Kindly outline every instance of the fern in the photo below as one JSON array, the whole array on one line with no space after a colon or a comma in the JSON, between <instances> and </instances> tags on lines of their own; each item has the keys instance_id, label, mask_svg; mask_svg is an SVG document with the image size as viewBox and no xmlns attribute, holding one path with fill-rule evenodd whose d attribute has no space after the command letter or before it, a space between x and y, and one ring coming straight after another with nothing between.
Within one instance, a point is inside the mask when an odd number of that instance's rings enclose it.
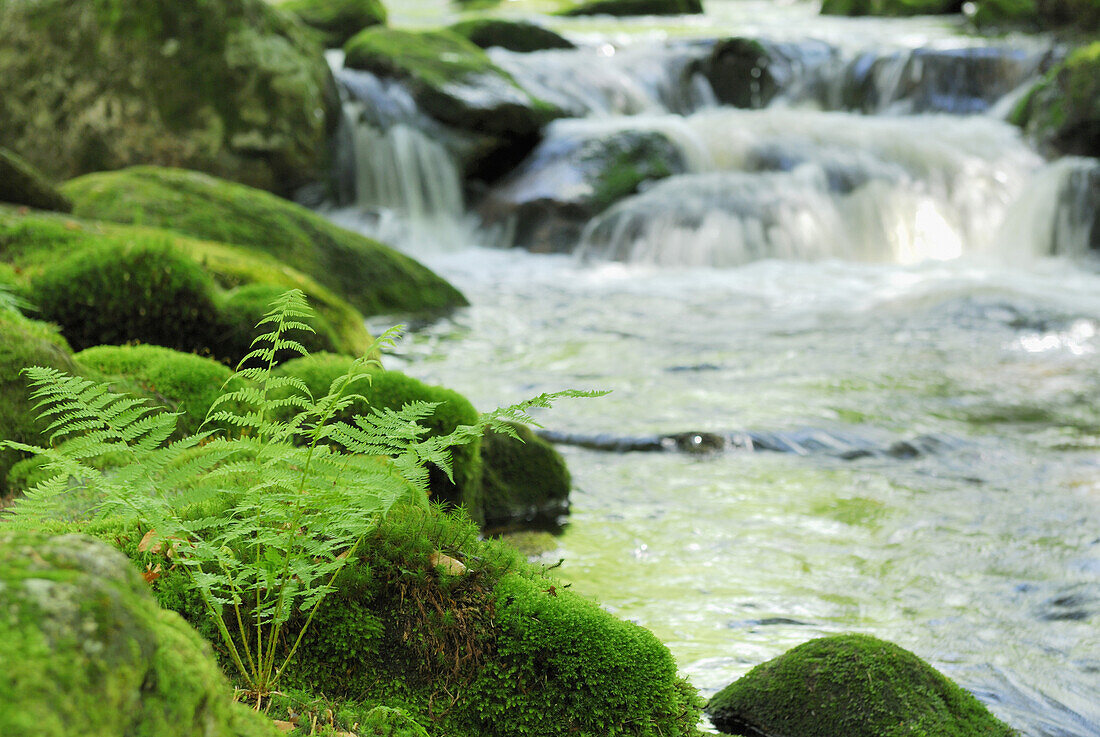
<instances>
[{"instance_id":1,"label":"fern","mask_svg":"<svg viewBox=\"0 0 1100 737\"><path fill-rule=\"evenodd\" d=\"M48 424L49 448L4 441L7 446L43 456L52 475L15 504L16 518L28 524L57 514L57 501L77 488L100 499L98 514L127 517L151 528L142 545L167 550L190 577L246 687L259 698L273 690L338 574L390 507L399 501L427 505L428 463L451 475L450 447L472 441L487 428L515 436L508 421L532 421L527 411L563 396L591 396L595 393L567 392L545 395L483 416L476 425L457 427L450 435L429 437L420 422L431 415L436 405L417 401L397 411L372 409L351 423L333 420L355 401L365 401L354 389L379 363L370 357L394 342L398 330L388 331L320 397L313 397L304 382L272 372L279 358L308 352L291 334L309 330L310 312L301 291L282 294L258 326L263 329L210 409L198 433L171 442L178 415L158 410L143 400L110 392L107 386L47 368L26 369L41 416ZM291 622L302 622L296 633L285 631ZM113 459L107 470L98 470L106 456Z\"/></svg>"}]
</instances>

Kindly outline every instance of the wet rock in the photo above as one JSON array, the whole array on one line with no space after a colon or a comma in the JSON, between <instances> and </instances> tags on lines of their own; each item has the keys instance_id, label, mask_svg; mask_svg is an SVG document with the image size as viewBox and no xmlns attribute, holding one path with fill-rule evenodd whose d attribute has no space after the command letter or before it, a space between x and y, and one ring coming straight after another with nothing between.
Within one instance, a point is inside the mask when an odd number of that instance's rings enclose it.
<instances>
[{"instance_id":1,"label":"wet rock","mask_svg":"<svg viewBox=\"0 0 1100 737\"><path fill-rule=\"evenodd\" d=\"M774 98L800 84L812 83L814 71L837 59L837 50L823 42L780 43L746 38L730 38L716 42L709 55L695 64L692 70L699 73L708 81L718 102L741 108L759 108L767 106ZM804 88L798 92L799 96L815 97L821 94Z\"/></svg>"},{"instance_id":2,"label":"wet rock","mask_svg":"<svg viewBox=\"0 0 1100 737\"><path fill-rule=\"evenodd\" d=\"M39 209L67 212L72 211L72 202L64 196L39 172L25 160L4 148L0 148L0 202L23 205Z\"/></svg>"},{"instance_id":3,"label":"wet rock","mask_svg":"<svg viewBox=\"0 0 1100 737\"><path fill-rule=\"evenodd\" d=\"M1072 52L1064 62L1053 69L1030 91L1013 112L1012 120L1048 149L1061 153L1095 157L1100 156L1100 42L1096 42Z\"/></svg>"},{"instance_id":4,"label":"wet rock","mask_svg":"<svg viewBox=\"0 0 1100 737\"><path fill-rule=\"evenodd\" d=\"M912 653L890 643L866 635L841 635L811 640L758 667L714 696L705 709L717 729L728 734L755 737L777 737L793 735L800 737L881 737L905 734L931 734L962 737L979 734L994 737L1011 737L1016 732L996 719L980 702Z\"/></svg>"},{"instance_id":5,"label":"wet rock","mask_svg":"<svg viewBox=\"0 0 1100 737\"><path fill-rule=\"evenodd\" d=\"M977 0L972 20L981 29L1018 29L1034 31L1055 30L1064 30L1077 33L1100 30L1100 4L1094 0Z\"/></svg>"},{"instance_id":6,"label":"wet rock","mask_svg":"<svg viewBox=\"0 0 1100 737\"><path fill-rule=\"evenodd\" d=\"M320 31L326 45L330 47L339 47L357 33L365 28L386 23L387 11L381 0L289 0L279 5L280 9L291 12L306 24Z\"/></svg>"},{"instance_id":7,"label":"wet rock","mask_svg":"<svg viewBox=\"0 0 1100 737\"><path fill-rule=\"evenodd\" d=\"M824 0L820 13L828 15L857 16L904 16L950 14L962 12L963 0Z\"/></svg>"},{"instance_id":8,"label":"wet rock","mask_svg":"<svg viewBox=\"0 0 1100 737\"><path fill-rule=\"evenodd\" d=\"M1085 586L1079 586L1069 590L1061 592L1045 601L1039 606L1037 616L1040 620L1049 621L1083 621L1091 619L1100 609L1100 593L1093 588Z\"/></svg>"},{"instance_id":9,"label":"wet rock","mask_svg":"<svg viewBox=\"0 0 1100 737\"><path fill-rule=\"evenodd\" d=\"M599 131L552 129L551 135L512 173L487 193L477 210L487 224L507 227L511 234L511 244L539 252L569 252L578 241L582 230L591 218L622 198L639 191L645 184L687 170L683 155L670 139L658 131L619 130L608 134Z\"/></svg>"},{"instance_id":10,"label":"wet rock","mask_svg":"<svg viewBox=\"0 0 1100 737\"><path fill-rule=\"evenodd\" d=\"M514 424L513 429L519 438L491 431L485 433L481 441L482 487L485 527L498 528L519 524L555 524L560 517L568 512L571 478L564 459L548 442L537 436L527 426Z\"/></svg>"},{"instance_id":11,"label":"wet rock","mask_svg":"<svg viewBox=\"0 0 1100 737\"><path fill-rule=\"evenodd\" d=\"M0 47L0 75L5 81L4 104L0 106L0 127L7 145L48 176L63 179L84 173L146 163L187 166L285 195L321 177L327 154L327 137L335 123L338 103L331 74L318 44L298 21L260 0L138 0L109 4L94 0L43 0L0 4L0 23L5 41Z\"/></svg>"},{"instance_id":12,"label":"wet rock","mask_svg":"<svg viewBox=\"0 0 1100 737\"><path fill-rule=\"evenodd\" d=\"M173 737L200 734L221 734L242 737L273 737L280 733L261 715L236 703L208 645L177 614L160 609L137 571L123 555L101 542L79 535L53 536L9 529L0 533L0 636L5 644L0 656L0 700L0 733L7 735L35 735L39 737L67 737L77 734L143 734Z\"/></svg>"},{"instance_id":13,"label":"wet rock","mask_svg":"<svg viewBox=\"0 0 1100 737\"><path fill-rule=\"evenodd\" d=\"M450 26L450 30L484 49L498 47L517 52L531 52L550 49L568 49L575 48L574 44L553 31L533 23L493 18L479 18L461 21Z\"/></svg>"},{"instance_id":14,"label":"wet rock","mask_svg":"<svg viewBox=\"0 0 1100 737\"><path fill-rule=\"evenodd\" d=\"M621 16L698 14L703 12L701 0L593 0L562 11L564 15L572 16L595 15L606 15Z\"/></svg>"}]
</instances>

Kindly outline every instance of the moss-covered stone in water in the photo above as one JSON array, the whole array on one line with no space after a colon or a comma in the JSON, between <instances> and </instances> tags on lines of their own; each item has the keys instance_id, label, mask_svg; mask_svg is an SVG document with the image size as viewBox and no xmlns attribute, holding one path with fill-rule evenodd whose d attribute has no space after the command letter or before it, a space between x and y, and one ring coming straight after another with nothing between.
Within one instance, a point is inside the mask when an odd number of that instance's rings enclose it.
<instances>
[{"instance_id":1,"label":"moss-covered stone in water","mask_svg":"<svg viewBox=\"0 0 1100 737\"><path fill-rule=\"evenodd\" d=\"M532 135L552 119L563 114L558 109L531 96L505 71L495 65L484 51L470 41L448 30L420 32L376 27L367 29L353 37L344 47L347 67L368 71L379 76L397 79L407 85L422 110L437 120L460 129L514 138Z\"/></svg>"},{"instance_id":2,"label":"moss-covered stone in water","mask_svg":"<svg viewBox=\"0 0 1100 737\"><path fill-rule=\"evenodd\" d=\"M451 31L467 39L481 48L501 47L516 52L530 52L542 50L575 48L574 44L553 31L533 23L493 18L478 18L461 21L450 26Z\"/></svg>"},{"instance_id":3,"label":"moss-covered stone in water","mask_svg":"<svg viewBox=\"0 0 1100 737\"><path fill-rule=\"evenodd\" d=\"M718 729L729 734L771 737L775 735L797 735L803 737L900 737L907 734L922 737L1014 737L1015 731L995 718L979 701L912 653L885 641L863 635L842 635L811 640L758 667L714 696L705 709Z\"/></svg>"},{"instance_id":4,"label":"moss-covered stone in water","mask_svg":"<svg viewBox=\"0 0 1100 737\"><path fill-rule=\"evenodd\" d=\"M413 401L438 402L439 406L422 424L434 435L446 435L460 425L475 424L479 414L466 398L449 389L425 384L400 372L374 370L369 372L371 382L361 381L354 386L354 391L366 398L366 404L356 403L345 412L344 419L350 421L355 414L361 414L371 408L396 410ZM481 442L476 441L452 448L453 482L439 469L430 468L430 486L433 499L464 506L474 519L483 519ZM332 381L346 374L353 360L348 357L319 353L289 361L278 368L279 373L301 379L315 397L327 394Z\"/></svg>"},{"instance_id":5,"label":"moss-covered stone in water","mask_svg":"<svg viewBox=\"0 0 1100 737\"><path fill-rule=\"evenodd\" d=\"M0 201L41 209L68 212L72 210L72 203L57 190L46 178L25 160L4 148L0 148Z\"/></svg>"},{"instance_id":6,"label":"moss-covered stone in water","mask_svg":"<svg viewBox=\"0 0 1100 737\"><path fill-rule=\"evenodd\" d=\"M362 354L371 344L361 313L308 277L263 253L235 246L192 239L171 231L91 222L39 212L25 213L0 206L0 260L13 267L8 275L19 289L32 292L37 284L48 291L46 303L76 321L75 334L81 347L109 342L139 340L210 353L221 360L236 362L247 350L255 328L254 289L240 295L237 290L259 284L269 292L301 289L317 312L315 323L319 336L316 345L352 355ZM161 264L183 264L180 274L161 274L179 287L181 275L190 275L190 284L205 291L192 294L191 313L204 321L159 325L150 315L170 311L178 318L186 315L185 306L166 305L160 295L150 297L152 286L134 283L134 276L101 280L102 292L92 292L88 285L72 290L58 274L86 268L101 274L119 270L116 262L123 254L161 250ZM104 304L126 314L125 321L112 323L93 313L82 313L78 302ZM135 323L145 332L121 337L120 329ZM142 298L130 304L118 296L124 293ZM106 332L94 335L93 327L100 327ZM193 344L181 344L184 337ZM214 318L208 316L213 304Z\"/></svg>"},{"instance_id":7,"label":"moss-covered stone in water","mask_svg":"<svg viewBox=\"0 0 1100 737\"><path fill-rule=\"evenodd\" d=\"M328 153L327 138L339 115L336 89L319 45L296 19L258 0L38 0L0 3L0 28L4 28L4 43L0 47L0 76L5 80L4 105L0 107L0 128L8 137L4 143L48 175L61 179L87 172L114 169L142 162L189 166L284 194L321 177Z\"/></svg>"},{"instance_id":8,"label":"moss-covered stone in water","mask_svg":"<svg viewBox=\"0 0 1100 737\"><path fill-rule=\"evenodd\" d=\"M824 0L821 10L821 14L849 16L905 16L951 14L961 12L963 0Z\"/></svg>"},{"instance_id":9,"label":"moss-covered stone in water","mask_svg":"<svg viewBox=\"0 0 1100 737\"><path fill-rule=\"evenodd\" d=\"M701 0L594 0L563 11L563 15L573 16L590 15L606 15L621 16L699 14L703 12Z\"/></svg>"},{"instance_id":10,"label":"moss-covered stone in water","mask_svg":"<svg viewBox=\"0 0 1100 737\"><path fill-rule=\"evenodd\" d=\"M1061 153L1088 156L1100 156L1100 41L1076 50L1060 65L1052 70L1024 98L1013 113L1012 121L1021 126L1044 145Z\"/></svg>"},{"instance_id":11,"label":"moss-covered stone in water","mask_svg":"<svg viewBox=\"0 0 1100 737\"><path fill-rule=\"evenodd\" d=\"M376 25L384 25L387 20L387 10L380 0L288 0L279 4L280 9L291 12L309 26L321 32L327 47L340 47L349 39L364 28Z\"/></svg>"},{"instance_id":12,"label":"moss-covered stone in water","mask_svg":"<svg viewBox=\"0 0 1100 737\"><path fill-rule=\"evenodd\" d=\"M0 734L45 737L132 735L139 737L189 737L198 733L255 737L274 737L280 733L263 717L233 702L230 690L207 645L177 614L160 609L135 569L124 556L99 541L79 535L52 536L9 529L0 531L0 658L0 704Z\"/></svg>"},{"instance_id":13,"label":"moss-covered stone in water","mask_svg":"<svg viewBox=\"0 0 1100 737\"><path fill-rule=\"evenodd\" d=\"M44 366L72 373L82 372L73 358L69 346L53 326L26 318L14 311L0 310L0 438L31 444L40 444L44 439L40 436L45 426L36 419L37 415L33 408L36 402L31 399L26 379L21 373L23 369L33 366ZM8 448L0 448L0 499L8 495L7 476L13 466L24 454Z\"/></svg>"},{"instance_id":14,"label":"moss-covered stone in water","mask_svg":"<svg viewBox=\"0 0 1100 737\"><path fill-rule=\"evenodd\" d=\"M82 217L174 229L192 236L259 250L302 272L336 292L365 314L445 309L466 304L464 297L451 285L414 260L364 236L343 229L300 206L258 190L186 170L151 167L135 167L127 170L89 175L66 183L63 190L75 203L74 213Z\"/></svg>"},{"instance_id":15,"label":"moss-covered stone in water","mask_svg":"<svg viewBox=\"0 0 1100 737\"><path fill-rule=\"evenodd\" d=\"M526 426L513 424L519 439L500 433L488 431L482 439L481 450L483 469L482 479L485 523L489 528L519 522L544 521L553 522L568 510L568 499L571 486L570 474L562 457L550 444L538 437Z\"/></svg>"}]
</instances>

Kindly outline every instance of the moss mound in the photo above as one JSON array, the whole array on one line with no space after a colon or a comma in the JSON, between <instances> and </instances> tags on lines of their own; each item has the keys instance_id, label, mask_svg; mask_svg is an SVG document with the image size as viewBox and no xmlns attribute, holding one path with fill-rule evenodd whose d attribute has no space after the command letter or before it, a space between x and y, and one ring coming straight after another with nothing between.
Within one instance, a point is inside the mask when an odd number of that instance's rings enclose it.
<instances>
[{"instance_id":1,"label":"moss mound","mask_svg":"<svg viewBox=\"0 0 1100 737\"><path fill-rule=\"evenodd\" d=\"M313 346L358 356L372 344L360 312L306 276L265 254L239 247L188 238L170 231L90 222L43 213L24 213L0 206L0 261L13 267L11 278L48 319L61 323L67 336L80 348L107 343L140 341L209 354L232 363L245 353L253 335L259 298L294 287L303 291L318 314L313 326L319 331Z\"/></svg>"},{"instance_id":2,"label":"moss mound","mask_svg":"<svg viewBox=\"0 0 1100 737\"><path fill-rule=\"evenodd\" d=\"M349 39L364 28L376 25L384 25L387 20L387 10L380 0L288 0L278 5L282 9L291 12L306 24L322 33L323 39L327 47L340 47Z\"/></svg>"},{"instance_id":3,"label":"moss mound","mask_svg":"<svg viewBox=\"0 0 1100 737\"><path fill-rule=\"evenodd\" d=\"M76 374L82 373L72 356L69 346L53 326L26 318L14 311L0 309L0 438L30 444L41 444L44 427L36 418L37 414L33 408L36 402L30 398L26 379L20 372L29 366L44 366ZM0 500L8 495L7 477L10 470L23 456L19 451L0 447Z\"/></svg>"},{"instance_id":4,"label":"moss mound","mask_svg":"<svg viewBox=\"0 0 1100 737\"><path fill-rule=\"evenodd\" d=\"M25 160L4 148L0 148L0 201L27 206L39 209L70 212L73 204L65 197L39 172Z\"/></svg>"},{"instance_id":5,"label":"moss mound","mask_svg":"<svg viewBox=\"0 0 1100 737\"><path fill-rule=\"evenodd\" d=\"M535 435L526 425L512 424L520 439L490 431L485 434L481 446L483 469L482 481L486 527L496 527L518 522L553 522L568 510L568 497L571 486L571 478L563 458L550 444Z\"/></svg>"},{"instance_id":6,"label":"moss mound","mask_svg":"<svg viewBox=\"0 0 1100 737\"><path fill-rule=\"evenodd\" d=\"M1012 121L1021 126L1042 145L1061 153L1088 156L1100 156L1100 41L1077 49L1060 65L1049 72L1028 94L1013 113Z\"/></svg>"},{"instance_id":7,"label":"moss mound","mask_svg":"<svg viewBox=\"0 0 1100 737\"><path fill-rule=\"evenodd\" d=\"M136 167L126 170L88 175L66 183L63 190L75 203L74 213L81 217L173 229L191 236L259 250L306 274L337 293L365 314L445 309L467 304L460 292L414 260L364 236L344 230L304 208L261 191L191 171L152 167Z\"/></svg>"},{"instance_id":8,"label":"moss mound","mask_svg":"<svg viewBox=\"0 0 1100 737\"><path fill-rule=\"evenodd\" d=\"M494 64L483 50L465 38L447 30L421 32L377 27L363 30L344 46L346 66L402 81L407 86L422 110L435 119L460 129L514 138L533 135L552 119L561 115L561 111L531 96L506 72Z\"/></svg>"},{"instance_id":9,"label":"moss mound","mask_svg":"<svg viewBox=\"0 0 1100 737\"><path fill-rule=\"evenodd\" d=\"M446 435L460 425L468 425L477 422L478 413L467 399L456 392L442 387L429 385L396 371L371 370L370 381L360 380L353 389L367 400L350 406L343 418L350 422L353 416L374 409L399 409L409 402L420 401L440 403L433 414L422 422L432 435ZM452 449L453 482L442 471L433 467L430 474L430 486L433 499L465 507L475 519L481 520L483 515L481 484L482 465L479 441L475 441ZM314 396L325 395L334 379L346 375L353 361L348 357L324 353L317 353L289 361L278 368L279 372L302 380Z\"/></svg>"},{"instance_id":10,"label":"moss mound","mask_svg":"<svg viewBox=\"0 0 1100 737\"><path fill-rule=\"evenodd\" d=\"M993 717L979 701L913 654L890 643L865 635L842 635L811 640L756 668L714 696L705 709L718 729L729 734L750 736L795 735L802 737L899 737L903 735L922 735L940 737L972 737L976 735L1011 737L1016 732Z\"/></svg>"},{"instance_id":11,"label":"moss mound","mask_svg":"<svg viewBox=\"0 0 1100 737\"><path fill-rule=\"evenodd\" d=\"M450 26L449 30L470 41L481 48L501 47L515 52L530 52L542 50L575 48L574 44L553 31L533 23L492 18L479 18L461 21Z\"/></svg>"},{"instance_id":12,"label":"moss mound","mask_svg":"<svg viewBox=\"0 0 1100 737\"><path fill-rule=\"evenodd\" d=\"M963 4L962 0L823 0L821 14L848 16L906 16L952 14L961 12Z\"/></svg>"},{"instance_id":13,"label":"moss mound","mask_svg":"<svg viewBox=\"0 0 1100 737\"><path fill-rule=\"evenodd\" d=\"M0 532L0 636L6 644L0 653L0 696L6 708L0 710L0 734L68 737L75 734L186 737L199 733L260 737L274 737L280 733L264 718L232 701L229 688L206 644L177 614L161 610L126 557L97 540L77 535L53 537L38 533L9 530Z\"/></svg>"},{"instance_id":14,"label":"moss mound","mask_svg":"<svg viewBox=\"0 0 1100 737\"><path fill-rule=\"evenodd\" d=\"M338 101L331 73L314 38L298 21L260 0L191 0L183 3L158 0L38 0L0 3L0 27L4 28L4 43L0 51L0 76L6 80L4 105L0 110L0 128L8 137L5 143L48 175L59 179L141 163L159 163L203 170L284 194L321 177L327 155L327 135L337 119Z\"/></svg>"},{"instance_id":15,"label":"moss mound","mask_svg":"<svg viewBox=\"0 0 1100 737\"><path fill-rule=\"evenodd\" d=\"M571 16L594 15L603 15L622 16L700 14L704 12L701 0L594 0L563 11L563 15Z\"/></svg>"}]
</instances>

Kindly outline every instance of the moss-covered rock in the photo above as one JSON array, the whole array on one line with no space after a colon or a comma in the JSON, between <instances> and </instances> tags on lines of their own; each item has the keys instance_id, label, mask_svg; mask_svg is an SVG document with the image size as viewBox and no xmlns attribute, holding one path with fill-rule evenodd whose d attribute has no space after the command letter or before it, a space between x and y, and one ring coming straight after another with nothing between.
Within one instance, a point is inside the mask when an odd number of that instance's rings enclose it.
<instances>
[{"instance_id":1,"label":"moss-covered rock","mask_svg":"<svg viewBox=\"0 0 1100 737\"><path fill-rule=\"evenodd\" d=\"M51 737L127 735L154 737L189 737L196 734L235 735L239 737L275 737L280 733L264 717L232 701L230 690L207 646L177 614L160 609L137 572L123 555L97 540L77 535L54 536L10 530L0 531L0 637L6 645L0 652L0 696L5 706L0 712L0 734Z\"/></svg>"},{"instance_id":2,"label":"moss-covered rock","mask_svg":"<svg viewBox=\"0 0 1100 737\"><path fill-rule=\"evenodd\" d=\"M26 380L20 371L31 366L44 366L72 373L81 373L67 343L53 326L26 318L12 310L0 310L0 438L30 444L41 444L44 425L38 421ZM0 499L8 495L7 478L9 471L23 456L21 452L6 448L0 448Z\"/></svg>"},{"instance_id":3,"label":"moss-covered rock","mask_svg":"<svg viewBox=\"0 0 1100 737\"><path fill-rule=\"evenodd\" d=\"M65 183L63 190L75 203L74 213L82 217L168 228L199 238L251 248L265 253L323 283L365 314L444 309L467 304L457 289L414 260L364 236L343 229L300 206L258 190L191 171L153 167L135 167L121 171L92 174Z\"/></svg>"},{"instance_id":4,"label":"moss-covered rock","mask_svg":"<svg viewBox=\"0 0 1100 737\"><path fill-rule=\"evenodd\" d=\"M686 171L686 161L676 145L663 132L650 130L591 131L582 127L574 132L556 129L512 173L489 191L479 205L478 212L488 224L507 224L513 235L513 245L541 252L566 252L572 250L589 220L622 198L635 193L646 183Z\"/></svg>"},{"instance_id":5,"label":"moss-covered rock","mask_svg":"<svg viewBox=\"0 0 1100 737\"><path fill-rule=\"evenodd\" d=\"M461 21L450 26L451 31L467 39L481 48L501 47L516 52L530 52L542 50L575 48L574 44L553 31L534 23L494 18L478 18Z\"/></svg>"},{"instance_id":6,"label":"moss-covered rock","mask_svg":"<svg viewBox=\"0 0 1100 737\"><path fill-rule=\"evenodd\" d=\"M979 701L912 653L885 641L863 635L842 635L811 640L756 668L714 696L705 709L718 729L729 734L759 737L794 735L801 737L899 737L903 735L934 735L938 737L1012 737L1016 732L996 719Z\"/></svg>"},{"instance_id":7,"label":"moss-covered rock","mask_svg":"<svg viewBox=\"0 0 1100 737\"><path fill-rule=\"evenodd\" d=\"M963 0L823 0L821 14L848 16L907 16L949 14L962 12Z\"/></svg>"},{"instance_id":8,"label":"moss-covered rock","mask_svg":"<svg viewBox=\"0 0 1100 737\"><path fill-rule=\"evenodd\" d=\"M384 25L387 20L387 10L380 0L288 0L279 4L280 9L291 12L309 26L321 32L325 44L329 47L340 47L349 39L364 28L376 25Z\"/></svg>"},{"instance_id":9,"label":"moss-covered rock","mask_svg":"<svg viewBox=\"0 0 1100 737\"><path fill-rule=\"evenodd\" d=\"M327 289L273 257L245 248L189 238L171 231L91 222L39 212L24 213L0 206L0 263L13 267L9 273L18 289L31 296L41 315L62 324L68 337L80 348L107 343L139 341L210 354L222 361L235 362L247 351L257 321L258 299L292 288L302 289L317 313L314 324L318 334L310 345L352 355L364 353L372 343L360 313ZM167 289L178 301L166 301Z\"/></svg>"},{"instance_id":10,"label":"moss-covered rock","mask_svg":"<svg viewBox=\"0 0 1100 737\"><path fill-rule=\"evenodd\" d=\"M450 389L429 385L396 371L371 370L370 381L360 380L353 389L367 401L356 403L345 412L344 419L350 421L354 415L364 413L371 409L399 409L409 402L420 401L439 403L433 414L422 423L432 435L447 435L460 425L475 424L479 415L467 399ZM484 517L481 482L482 472L480 442L475 441L452 449L452 482L440 469L430 468L430 488L433 499L465 507L472 517L480 521ZM315 397L327 394L332 381L348 372L353 359L326 353L319 353L285 362L278 370L282 374L295 377L303 381Z\"/></svg>"},{"instance_id":11,"label":"moss-covered rock","mask_svg":"<svg viewBox=\"0 0 1100 737\"><path fill-rule=\"evenodd\" d=\"M437 120L460 129L510 137L531 136L552 119L563 115L558 109L531 96L505 71L493 63L485 52L467 39L447 30L421 32L377 27L363 30L344 46L347 67L368 71L378 76L400 80L407 86L421 110Z\"/></svg>"},{"instance_id":12,"label":"moss-covered rock","mask_svg":"<svg viewBox=\"0 0 1100 737\"><path fill-rule=\"evenodd\" d=\"M1061 64L1049 72L1024 98L1013 113L1012 121L1023 128L1043 145L1060 153L1100 157L1100 41L1087 46L1077 49Z\"/></svg>"},{"instance_id":13,"label":"moss-covered rock","mask_svg":"<svg viewBox=\"0 0 1100 737\"><path fill-rule=\"evenodd\" d=\"M327 134L335 124L339 108L331 73L314 38L297 20L259 0L125 0L38 0L0 3L0 27L4 27L4 43L0 50L0 77L6 80L0 123L7 145L50 176L61 178L146 162L195 168L284 194L320 177L327 157Z\"/></svg>"},{"instance_id":14,"label":"moss-covered rock","mask_svg":"<svg viewBox=\"0 0 1100 737\"><path fill-rule=\"evenodd\" d=\"M73 204L65 197L39 172L25 160L4 148L0 148L0 202L23 205L39 209L70 212Z\"/></svg>"},{"instance_id":15,"label":"moss-covered rock","mask_svg":"<svg viewBox=\"0 0 1100 737\"><path fill-rule=\"evenodd\" d=\"M483 473L482 479L485 525L491 528L517 523L546 522L553 523L560 516L568 511L568 498L571 486L570 474L563 458L550 444L535 435L528 426L512 424L519 439L504 434L490 431L484 435L481 446Z\"/></svg>"},{"instance_id":16,"label":"moss-covered rock","mask_svg":"<svg viewBox=\"0 0 1100 737\"><path fill-rule=\"evenodd\" d=\"M629 16L650 15L665 15L698 14L703 12L701 0L593 0L565 10L562 14L570 16L595 15Z\"/></svg>"},{"instance_id":17,"label":"moss-covered rock","mask_svg":"<svg viewBox=\"0 0 1100 737\"><path fill-rule=\"evenodd\" d=\"M1033 31L1057 31L1070 36L1087 36L1100 29L1100 3L1095 0L977 0L973 21L981 29L992 28L996 29L1015 28Z\"/></svg>"}]
</instances>

